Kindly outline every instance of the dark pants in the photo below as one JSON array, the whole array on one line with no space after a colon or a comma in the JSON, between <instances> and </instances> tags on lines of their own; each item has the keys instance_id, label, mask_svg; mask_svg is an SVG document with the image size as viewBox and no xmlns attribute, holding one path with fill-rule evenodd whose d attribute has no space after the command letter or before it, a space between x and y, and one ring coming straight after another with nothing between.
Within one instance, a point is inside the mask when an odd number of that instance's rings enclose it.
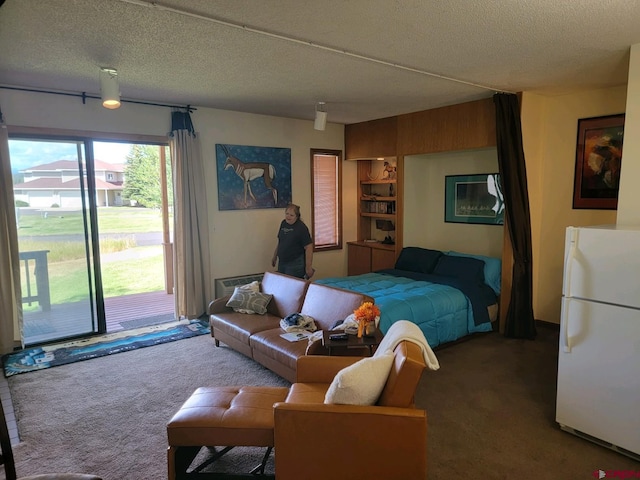
<instances>
[{"instance_id":1,"label":"dark pants","mask_svg":"<svg viewBox=\"0 0 640 480\"><path fill-rule=\"evenodd\" d=\"M305 255L300 256L287 262L279 260L278 267L278 272L288 275L300 278L304 278L306 273L305 270Z\"/></svg>"}]
</instances>

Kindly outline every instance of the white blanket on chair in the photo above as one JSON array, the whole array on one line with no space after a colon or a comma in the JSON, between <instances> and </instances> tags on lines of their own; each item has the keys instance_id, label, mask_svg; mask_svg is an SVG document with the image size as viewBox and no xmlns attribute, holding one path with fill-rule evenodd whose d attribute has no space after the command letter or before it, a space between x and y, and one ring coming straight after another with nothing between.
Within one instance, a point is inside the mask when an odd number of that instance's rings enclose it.
<instances>
[{"instance_id":1,"label":"white blanket on chair","mask_svg":"<svg viewBox=\"0 0 640 480\"><path fill-rule=\"evenodd\" d=\"M421 348L427 367L432 370L438 370L440 367L437 358L428 343L423 333L417 325L412 322L405 320L399 320L392 324L376 349L374 356L384 355L387 350L393 351L398 344L403 341L408 341L417 344Z\"/></svg>"}]
</instances>

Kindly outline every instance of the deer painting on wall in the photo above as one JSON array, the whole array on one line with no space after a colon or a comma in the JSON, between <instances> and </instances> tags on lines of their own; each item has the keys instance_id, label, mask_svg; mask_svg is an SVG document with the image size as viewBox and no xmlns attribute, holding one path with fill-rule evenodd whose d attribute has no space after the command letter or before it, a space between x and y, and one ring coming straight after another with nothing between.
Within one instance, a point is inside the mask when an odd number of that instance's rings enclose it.
<instances>
[{"instance_id":1,"label":"deer painting on wall","mask_svg":"<svg viewBox=\"0 0 640 480\"><path fill-rule=\"evenodd\" d=\"M279 206L279 191L275 184L276 174L277 169L275 163L284 159L289 163L285 166L290 170L290 149L283 149L264 147L255 147L235 146L218 144L216 149L218 161L219 206L220 210L243 208L271 208ZM239 195L237 180L232 181L226 172L235 173L235 178L239 178L243 184L242 196ZM253 160L273 160L271 161L251 161ZM290 190L290 175L289 177L289 192ZM268 194L268 198L264 195Z\"/></svg>"}]
</instances>

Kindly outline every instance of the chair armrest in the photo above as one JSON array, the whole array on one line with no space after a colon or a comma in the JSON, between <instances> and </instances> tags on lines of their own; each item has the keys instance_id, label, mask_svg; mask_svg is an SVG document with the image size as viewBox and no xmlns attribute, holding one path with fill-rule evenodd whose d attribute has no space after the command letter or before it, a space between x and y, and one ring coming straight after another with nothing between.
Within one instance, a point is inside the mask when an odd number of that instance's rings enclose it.
<instances>
[{"instance_id":1,"label":"chair armrest","mask_svg":"<svg viewBox=\"0 0 640 480\"><path fill-rule=\"evenodd\" d=\"M358 361L364 357L331 356L313 355L305 355L297 358L296 375L296 381L299 383L331 383L338 372L344 368Z\"/></svg>"},{"instance_id":2,"label":"chair armrest","mask_svg":"<svg viewBox=\"0 0 640 480\"><path fill-rule=\"evenodd\" d=\"M276 403L274 407L275 469L278 480L291 480L360 479L380 478L409 480L426 479L426 411L418 409L372 406Z\"/></svg>"},{"instance_id":3,"label":"chair armrest","mask_svg":"<svg viewBox=\"0 0 640 480\"><path fill-rule=\"evenodd\" d=\"M216 299L209 303L208 310L208 315L225 312L233 309L226 307L226 303L230 300L231 295L226 295L226 296Z\"/></svg>"}]
</instances>

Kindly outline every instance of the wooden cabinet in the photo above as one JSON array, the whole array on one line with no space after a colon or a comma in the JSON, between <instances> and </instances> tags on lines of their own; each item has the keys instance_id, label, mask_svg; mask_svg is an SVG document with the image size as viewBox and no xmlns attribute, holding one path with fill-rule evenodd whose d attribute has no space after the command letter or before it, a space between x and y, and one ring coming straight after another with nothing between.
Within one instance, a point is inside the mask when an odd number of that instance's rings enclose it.
<instances>
[{"instance_id":1,"label":"wooden cabinet","mask_svg":"<svg viewBox=\"0 0 640 480\"><path fill-rule=\"evenodd\" d=\"M381 157L395 157L397 148L397 117L390 117L381 119L346 125L345 128L345 158L348 160L369 159Z\"/></svg>"},{"instance_id":2,"label":"wooden cabinet","mask_svg":"<svg viewBox=\"0 0 640 480\"><path fill-rule=\"evenodd\" d=\"M396 258L394 246L379 243L359 242L348 242L348 275L358 275L378 270L392 268L394 267Z\"/></svg>"}]
</instances>

